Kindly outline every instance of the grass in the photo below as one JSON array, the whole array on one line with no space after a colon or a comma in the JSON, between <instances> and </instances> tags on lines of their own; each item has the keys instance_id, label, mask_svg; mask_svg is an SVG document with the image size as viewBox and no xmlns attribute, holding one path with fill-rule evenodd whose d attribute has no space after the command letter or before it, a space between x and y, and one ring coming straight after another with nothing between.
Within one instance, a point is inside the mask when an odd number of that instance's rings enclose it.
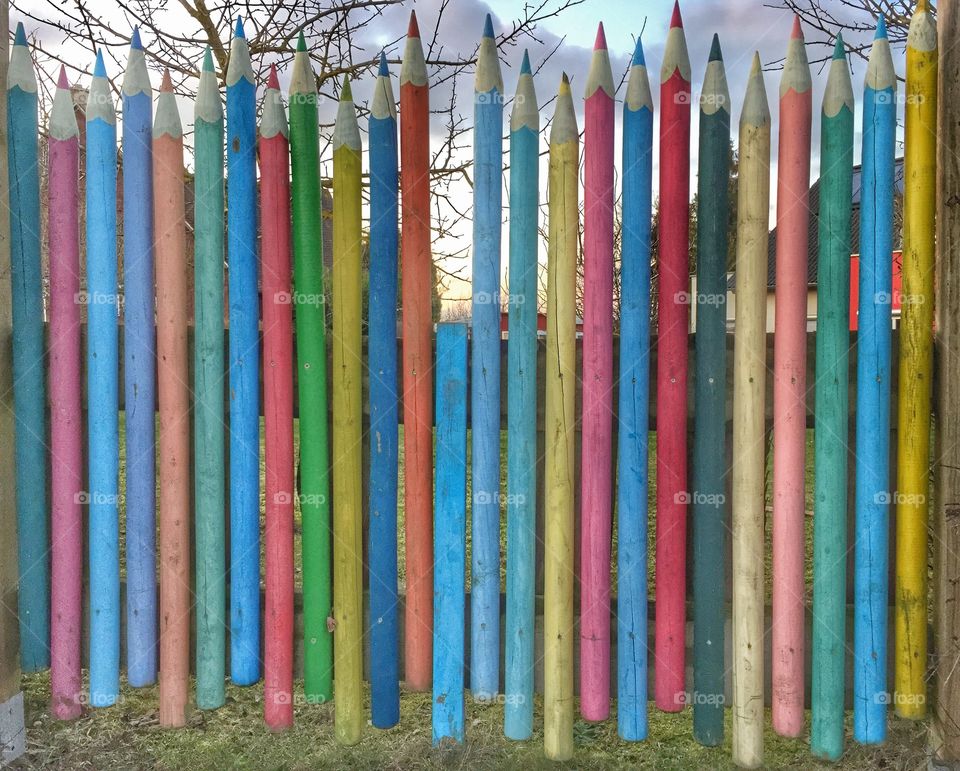
<instances>
[{"instance_id":1,"label":"grass","mask_svg":"<svg viewBox=\"0 0 960 771\"><path fill-rule=\"evenodd\" d=\"M529 742L509 742L503 736L503 706L467 703L467 742L461 747L431 748L430 695L405 692L401 700L401 725L389 730L367 729L360 744L351 748L338 747L333 736L333 705L296 705L294 730L280 734L267 733L262 721L262 687L244 688L228 685L226 706L213 712L194 711L186 729L169 730L158 727L156 687L136 690L124 685L117 706L88 711L75 722L54 721L49 714L49 673L23 676L29 750L18 766L41 769L93 769L108 768L189 769L460 768L537 768L551 766L542 753L542 704L536 702L535 733ZM692 711L666 715L650 708L650 740L628 744L617 737L615 716L601 724L575 723L576 755L571 767L589 769L615 767L670 769L730 768L729 709L725 746L716 748L701 747L692 739ZM887 744L868 749L854 744L847 725L847 753L835 769L924 768L926 725L891 717ZM791 740L772 734L767 721L765 758L767 767L804 769L819 766L809 753L808 736ZM813 485L813 432L809 430L807 458L807 572L808 602L811 578ZM656 436L650 433L650 593L654 592L655 482ZM300 586L300 507L295 504L296 548L295 583ZM403 481L401 464L398 540L403 555ZM770 521L768 504L766 585L768 602L770 589ZM612 569L616 571L616 535L614 530ZM501 528L501 548L506 549L505 520ZM404 585L404 565L400 559L400 586ZM295 426L295 451L299 450L299 432ZM506 458L504 434L502 458ZM294 689L302 694L302 683Z\"/></svg>"},{"instance_id":2,"label":"grass","mask_svg":"<svg viewBox=\"0 0 960 771\"><path fill-rule=\"evenodd\" d=\"M145 769L319 769L536 768L557 767L543 757L540 703L536 705L535 735L527 742L510 742L502 734L503 706L467 704L467 741L462 747L431 748L430 699L426 694L404 694L401 701L401 723L388 731L368 728L358 746L342 748L333 739L333 705L297 705L294 730L279 734L268 733L262 724L261 689L227 686L227 706L212 712L194 711L187 729L160 729L157 719L157 688L134 690L125 685L118 705L90 712L74 722L52 721L48 713L49 676L40 674L24 676L29 751L18 764L27 769L73 769L132 768ZM692 711L667 715L651 709L650 740L631 744L617 738L615 719L599 724L575 723L577 750L571 768L730 769L729 710L726 745L709 749L692 741ZM911 769L925 767L925 725L892 718L888 743L875 749L856 746L848 739L848 752L839 764L818 764L811 758L806 741L780 738L766 730L766 766L772 768Z\"/></svg>"}]
</instances>

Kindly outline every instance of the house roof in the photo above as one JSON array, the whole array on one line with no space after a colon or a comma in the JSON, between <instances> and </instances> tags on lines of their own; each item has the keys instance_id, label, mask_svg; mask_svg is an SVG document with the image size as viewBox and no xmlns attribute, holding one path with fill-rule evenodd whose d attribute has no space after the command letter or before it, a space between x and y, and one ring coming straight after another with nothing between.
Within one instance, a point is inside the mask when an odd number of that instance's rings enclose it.
<instances>
[{"instance_id":1,"label":"house roof","mask_svg":"<svg viewBox=\"0 0 960 771\"><path fill-rule=\"evenodd\" d=\"M819 200L820 182L819 178L810 188L808 203L810 214L808 228L808 247L807 280L809 286L817 285L818 262ZM861 197L861 165L856 165L853 170L853 206L851 216L851 255L859 252L860 207ZM768 290L776 287L776 248L777 230L775 226L770 232L768 238L767 283ZM903 158L897 158L895 169L895 187L899 195L903 195L904 185L904 175ZM728 288L731 290L735 289L735 273L729 273Z\"/></svg>"}]
</instances>

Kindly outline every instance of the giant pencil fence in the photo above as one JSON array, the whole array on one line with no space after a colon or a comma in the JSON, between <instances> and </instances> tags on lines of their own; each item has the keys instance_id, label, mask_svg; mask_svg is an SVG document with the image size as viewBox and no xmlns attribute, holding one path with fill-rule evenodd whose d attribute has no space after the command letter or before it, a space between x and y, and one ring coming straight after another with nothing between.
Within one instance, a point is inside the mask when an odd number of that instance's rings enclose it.
<instances>
[{"instance_id":1,"label":"giant pencil fence","mask_svg":"<svg viewBox=\"0 0 960 771\"><path fill-rule=\"evenodd\" d=\"M735 117L717 37L707 57L700 120L697 291L690 295L688 200L691 68L679 7L674 9L661 69L659 286L650 286L654 103L644 51L638 40L624 95L622 190L615 190L613 143L616 90L602 26L587 81L582 156L573 93L565 75L544 138L529 58L524 55L504 154L504 92L492 19L486 18L476 67L473 325L434 325L430 312L429 84L415 16L411 20L399 83L399 117L386 58L381 58L365 136L345 80L333 138L332 314L324 310L316 89L303 36L296 47L288 118L275 73L257 85L239 19L225 76L225 111L208 51L196 103L195 330L189 330L182 130L168 74L154 108L143 44L134 30L122 92L125 208L123 336L118 335L116 111L103 62L98 56L86 111L87 295L79 294L78 129L62 72L48 123L49 342L44 350L36 78L22 24L14 39L7 83L21 664L28 671L51 666L52 713L63 720L117 700L123 658L133 687L160 681L160 723L181 726L191 697L204 710L223 706L225 673L240 686L264 682L264 723L275 731L293 724L298 672L307 703L334 700L338 741L363 741L363 676L372 684L372 726L388 729L399 721L400 686L434 692L433 742L469 740L465 693L482 702L504 696L506 736L529 740L535 724L534 690L543 687L544 754L559 761L573 757L575 694L585 720L606 720L614 700L622 739L647 739L648 694L662 711L694 710L694 739L709 746L723 743L723 705L733 703L732 759L743 767L763 764L764 688L771 679L773 730L799 737L811 706L811 752L833 760L843 753L844 701L852 705L855 742L883 741L889 703L906 718L926 715L927 500L933 292L937 34L929 8L920 2L907 38L904 308L901 335L891 334L896 75L883 21L878 24L863 91L859 293L851 309L849 248L855 102L842 40L838 39L821 106L818 332L815 349L803 326L811 139L811 78L799 22L790 35L780 90L779 198L777 254L776 333L765 332L772 120L758 57ZM813 622L805 622L804 456L806 428L815 427ZM648 632L648 436L657 431L655 623ZM370 138L369 338L362 333L362 137ZM536 331L538 203L548 191L546 331ZM773 435L772 611L764 593L766 442ZM614 199L623 201L620 336L613 331ZM735 316L725 311L729 208L737 203ZM581 157L583 164L584 316L581 340L576 327ZM295 622L294 500L302 513L302 625ZM739 119L739 200L727 201L730 127ZM403 423L406 549L398 555L399 424ZM501 342L499 294L506 267L510 278L508 344ZM83 620L82 504L89 504L86 563L90 616ZM260 414L265 416L266 512L259 507ZM118 490L119 413L125 414L126 490ZM501 221L510 212L508 266L500 260ZM224 328L223 257L229 261L229 333ZM895 486L891 478L889 434L899 423ZM301 426L299 479L295 483L293 417ZM538 146L550 154L546 184L538 179ZM850 602L854 619L851 655L842 635ZM470 603L466 605L468 511L471 515ZM119 493L126 493L125 543L119 537ZM610 571L614 525L618 534L616 591ZM472 444L472 497L467 501L467 436ZM255 126L257 86L265 86L261 124ZM652 332L651 291L659 292L657 328ZM85 332L73 297L89 304ZM892 513L896 514L896 556L889 554ZM89 693L81 693L82 665L89 666ZM728 601L733 639L725 658ZM500 523L506 518L506 555L500 552ZM689 339L691 301L696 307L696 333ZM814 671L804 672L809 637ZM500 199L507 160L510 192ZM507 500L499 494L505 460Z\"/></svg>"}]
</instances>

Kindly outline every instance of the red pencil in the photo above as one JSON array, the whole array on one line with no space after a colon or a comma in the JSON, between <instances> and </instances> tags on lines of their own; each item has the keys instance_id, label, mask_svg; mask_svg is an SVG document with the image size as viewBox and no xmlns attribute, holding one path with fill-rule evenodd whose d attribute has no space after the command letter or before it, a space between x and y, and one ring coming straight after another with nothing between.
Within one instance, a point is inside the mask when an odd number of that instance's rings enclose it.
<instances>
[{"instance_id":1,"label":"red pencil","mask_svg":"<svg viewBox=\"0 0 960 771\"><path fill-rule=\"evenodd\" d=\"M58 719L72 719L81 715L81 658L82 524L81 493L83 485L81 389L80 307L77 299L80 288L78 198L79 135L70 89L65 70L61 68L49 124L48 236L50 260L50 380L49 391L51 418L51 521L52 526L51 709Z\"/></svg>"},{"instance_id":2,"label":"red pencil","mask_svg":"<svg viewBox=\"0 0 960 771\"><path fill-rule=\"evenodd\" d=\"M271 66L263 107L259 137L262 252L263 362L265 434L265 581L264 720L269 729L280 730L293 725L293 619L294 611L293 510L294 468L293 445L293 335L292 330L290 205L287 124L275 67Z\"/></svg>"},{"instance_id":3,"label":"red pencil","mask_svg":"<svg viewBox=\"0 0 960 771\"><path fill-rule=\"evenodd\" d=\"M678 2L674 9L665 49L660 78L660 183L657 420L656 614L655 619L655 698L658 709L678 712L684 704L685 670L685 567L687 491L686 415L687 411L687 353L689 313L688 225L691 91L689 59Z\"/></svg>"},{"instance_id":4,"label":"red pencil","mask_svg":"<svg viewBox=\"0 0 960 771\"><path fill-rule=\"evenodd\" d=\"M584 182L584 293L581 526L580 677L581 711L586 720L605 720L610 708L610 569L612 502L612 413L613 369L612 330L613 254L614 85L602 23L598 29L585 95Z\"/></svg>"},{"instance_id":5,"label":"red pencil","mask_svg":"<svg viewBox=\"0 0 960 771\"><path fill-rule=\"evenodd\" d=\"M189 312L186 249L182 128L169 73L165 70L157 104L153 133L154 216L159 426L160 523L160 725L181 727L186 721L190 656L190 526L190 435L187 321Z\"/></svg>"},{"instance_id":6,"label":"red pencil","mask_svg":"<svg viewBox=\"0 0 960 771\"><path fill-rule=\"evenodd\" d=\"M432 396L432 296L433 288L430 215L429 94L426 68L416 16L412 11L400 76L400 94L402 279L403 391L406 569L405 640L405 672L407 687L422 692L431 688L432 653L433 533L432 513L433 463Z\"/></svg>"},{"instance_id":7,"label":"red pencil","mask_svg":"<svg viewBox=\"0 0 960 771\"><path fill-rule=\"evenodd\" d=\"M774 368L774 417L772 583L772 724L777 733L797 738L804 729L804 635L805 463L806 425L805 421L808 230L809 219L808 198L810 166L812 99L811 80L799 18L795 17L780 85L779 161L778 167Z\"/></svg>"}]
</instances>

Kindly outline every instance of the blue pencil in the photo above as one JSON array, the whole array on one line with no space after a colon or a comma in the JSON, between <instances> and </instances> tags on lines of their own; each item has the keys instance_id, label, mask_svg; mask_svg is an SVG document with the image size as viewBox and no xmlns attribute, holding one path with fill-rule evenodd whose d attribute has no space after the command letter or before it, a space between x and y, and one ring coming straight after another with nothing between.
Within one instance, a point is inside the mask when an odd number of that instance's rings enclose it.
<instances>
[{"instance_id":1,"label":"blue pencil","mask_svg":"<svg viewBox=\"0 0 960 771\"><path fill-rule=\"evenodd\" d=\"M115 108L101 53L98 53L86 109L86 223L88 316L87 373L88 393L97 395L88 401L89 530L90 634L90 703L95 707L115 704L119 691L120 639L120 591L118 501L119 481L118 393L118 310L116 216L117 136Z\"/></svg>"},{"instance_id":2,"label":"blue pencil","mask_svg":"<svg viewBox=\"0 0 960 771\"><path fill-rule=\"evenodd\" d=\"M41 263L38 146L38 103L37 82L22 22L17 28L8 71L7 111L12 306L17 521L18 525L20 661L23 672L33 672L48 668L50 663L49 638L50 609L48 515L48 468L42 286Z\"/></svg>"},{"instance_id":3,"label":"blue pencil","mask_svg":"<svg viewBox=\"0 0 960 771\"><path fill-rule=\"evenodd\" d=\"M229 294L230 476L230 548L231 678L237 685L251 685L259 679L260 625L259 513L259 355L258 332L259 305L257 275L257 222L255 84L242 22L238 16L226 76L227 152L227 221Z\"/></svg>"},{"instance_id":4,"label":"blue pencil","mask_svg":"<svg viewBox=\"0 0 960 771\"><path fill-rule=\"evenodd\" d=\"M626 740L643 740L647 734L647 549L649 353L650 323L650 255L653 107L642 43L638 38L631 66L623 114L623 201L620 341L620 368L618 454L618 557L617 614L618 732Z\"/></svg>"},{"instance_id":5,"label":"blue pencil","mask_svg":"<svg viewBox=\"0 0 960 771\"><path fill-rule=\"evenodd\" d=\"M122 132L124 208L123 213L124 244L123 267L124 295L124 341L126 469L127 672L131 686L140 687L155 683L157 667L157 615L155 483L155 362L152 175L152 93L139 33L134 29L122 90Z\"/></svg>"},{"instance_id":6,"label":"blue pencil","mask_svg":"<svg viewBox=\"0 0 960 771\"><path fill-rule=\"evenodd\" d=\"M508 373L507 545L504 732L509 739L523 740L531 738L533 723L536 536L537 396L536 369L537 356L539 111L528 54L524 52L511 118L510 151L509 331L507 365Z\"/></svg>"},{"instance_id":7,"label":"blue pencil","mask_svg":"<svg viewBox=\"0 0 960 771\"><path fill-rule=\"evenodd\" d=\"M397 607L398 596L397 557L398 445L397 315L398 247L398 157L396 109L386 57L381 53L379 72L369 117L370 187L370 259L368 321L368 372L370 415L369 522L369 588L371 709L373 726L389 728L399 722L399 685Z\"/></svg>"},{"instance_id":8,"label":"blue pencil","mask_svg":"<svg viewBox=\"0 0 960 771\"><path fill-rule=\"evenodd\" d=\"M502 162L503 86L491 18L488 13L479 49L475 84L473 265L472 340L471 360L472 486L471 637L471 690L474 698L481 701L491 699L499 690L500 561L499 544L500 512L500 228L502 213Z\"/></svg>"},{"instance_id":9,"label":"blue pencil","mask_svg":"<svg viewBox=\"0 0 960 771\"><path fill-rule=\"evenodd\" d=\"M856 428L854 654L854 738L861 743L880 743L886 738L887 686L887 630L890 478L889 455L893 214L896 120L896 80L884 19L879 17L864 90L861 186L860 250Z\"/></svg>"},{"instance_id":10,"label":"blue pencil","mask_svg":"<svg viewBox=\"0 0 960 771\"><path fill-rule=\"evenodd\" d=\"M462 743L464 736L464 674L466 490L466 407L467 331L465 324L438 324L436 338L436 459L435 463L434 580L432 730L434 747L446 739Z\"/></svg>"}]
</instances>

